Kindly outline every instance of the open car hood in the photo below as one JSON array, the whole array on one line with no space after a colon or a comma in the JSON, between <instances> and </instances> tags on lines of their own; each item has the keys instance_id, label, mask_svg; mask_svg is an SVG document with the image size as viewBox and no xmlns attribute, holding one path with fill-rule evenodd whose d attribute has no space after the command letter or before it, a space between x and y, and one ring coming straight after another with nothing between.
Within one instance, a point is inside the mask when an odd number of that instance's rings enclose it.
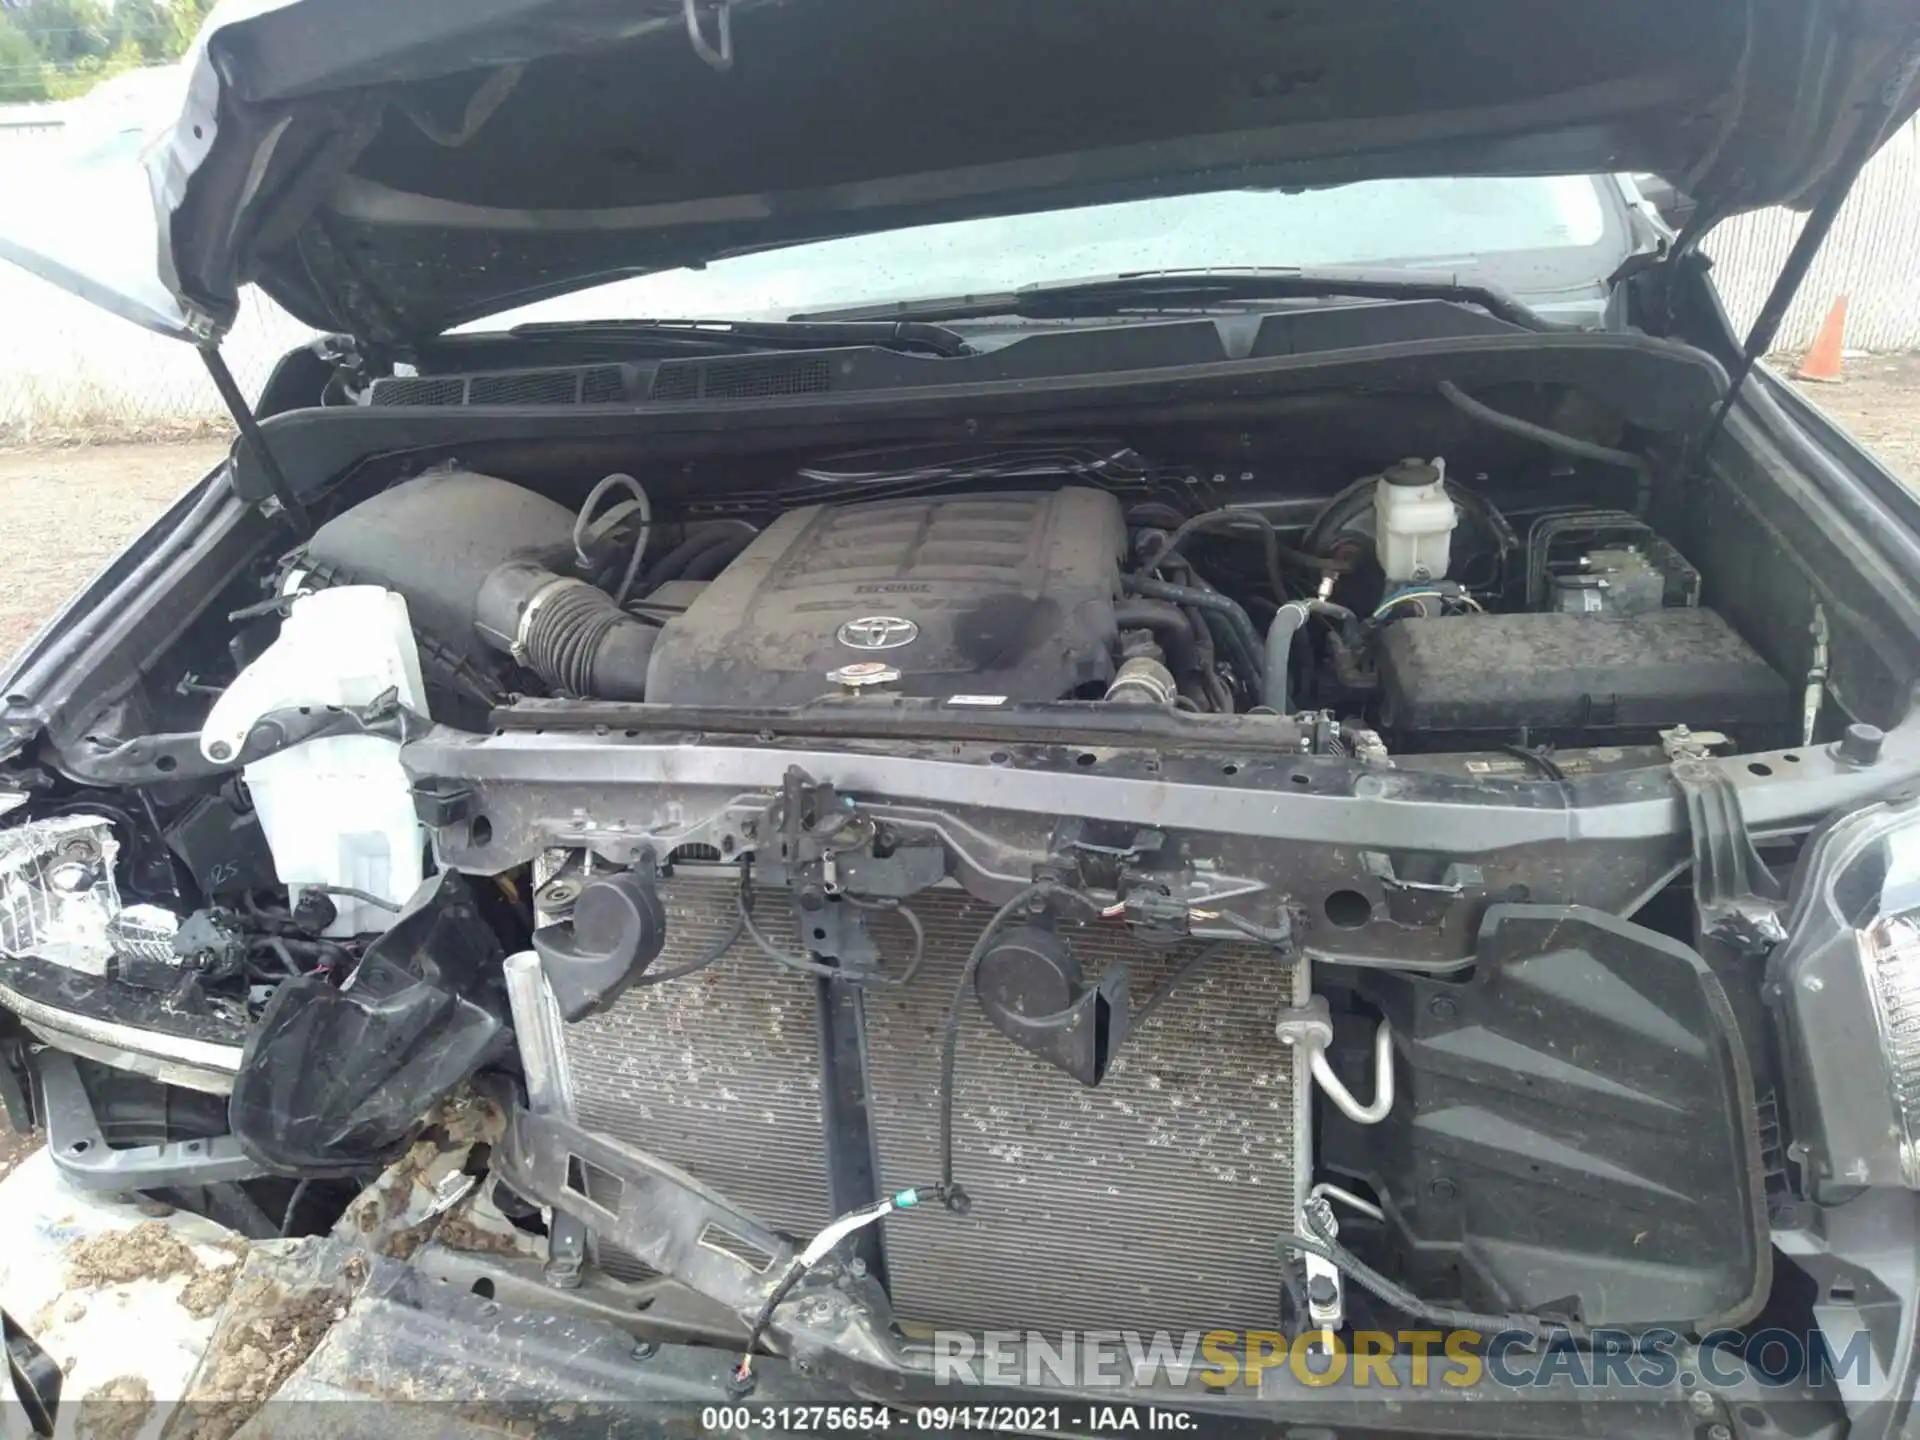
<instances>
[{"instance_id":1,"label":"open car hood","mask_svg":"<svg viewBox=\"0 0 1920 1440\"><path fill-rule=\"evenodd\" d=\"M220 6L183 66L181 103L120 166L145 172L99 188L116 195L113 228L80 245L72 206L0 219L0 252L157 330L206 337L232 321L239 287L253 280L305 322L395 346L544 295L765 247L928 222L1231 187L1324 185L1385 176L1654 171L1716 216L1772 203L1809 204L1863 125L1883 132L1915 107L1916 8L1907 0L1456 0L1442 7L1403 0L915 0L735 0L729 11L641 0L243 0ZM109 237L125 241L117 268L90 254ZM135 227L137 193L151 197L151 232Z\"/></svg>"}]
</instances>

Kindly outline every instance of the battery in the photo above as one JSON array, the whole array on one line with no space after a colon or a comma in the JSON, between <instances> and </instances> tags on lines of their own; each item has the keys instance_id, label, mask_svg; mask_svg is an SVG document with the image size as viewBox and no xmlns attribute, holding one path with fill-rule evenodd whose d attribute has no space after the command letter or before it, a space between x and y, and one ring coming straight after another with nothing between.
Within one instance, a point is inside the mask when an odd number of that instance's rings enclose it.
<instances>
[{"instance_id":1,"label":"battery","mask_svg":"<svg viewBox=\"0 0 1920 1440\"><path fill-rule=\"evenodd\" d=\"M1523 726L1530 734L1623 740L1676 725L1741 732L1754 737L1792 722L1796 707L1790 687L1717 612L1702 608L1674 608L1638 614L1574 614L1553 612L1408 618L1389 625L1377 640L1383 726L1398 735L1487 737L1510 741Z\"/></svg>"}]
</instances>

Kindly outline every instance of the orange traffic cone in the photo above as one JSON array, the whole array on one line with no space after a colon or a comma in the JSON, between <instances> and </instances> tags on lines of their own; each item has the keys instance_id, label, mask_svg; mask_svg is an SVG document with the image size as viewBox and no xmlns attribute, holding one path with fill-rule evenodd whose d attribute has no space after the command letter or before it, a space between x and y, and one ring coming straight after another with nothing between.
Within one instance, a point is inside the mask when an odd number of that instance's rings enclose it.
<instances>
[{"instance_id":1,"label":"orange traffic cone","mask_svg":"<svg viewBox=\"0 0 1920 1440\"><path fill-rule=\"evenodd\" d=\"M1796 380L1839 384L1844 378L1842 367L1845 322L1847 310L1847 296L1843 293L1835 300L1810 348L1793 374Z\"/></svg>"}]
</instances>

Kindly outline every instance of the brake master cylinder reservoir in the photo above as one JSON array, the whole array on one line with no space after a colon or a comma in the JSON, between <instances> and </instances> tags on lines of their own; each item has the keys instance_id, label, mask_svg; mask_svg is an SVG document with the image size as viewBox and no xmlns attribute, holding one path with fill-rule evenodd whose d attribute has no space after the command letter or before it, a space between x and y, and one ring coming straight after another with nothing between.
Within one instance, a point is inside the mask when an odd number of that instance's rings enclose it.
<instances>
[{"instance_id":1,"label":"brake master cylinder reservoir","mask_svg":"<svg viewBox=\"0 0 1920 1440\"><path fill-rule=\"evenodd\" d=\"M422 880L424 840L396 741L372 735L342 735L311 740L246 765L243 773L281 879L296 904L304 884L359 889L397 906L409 899ZM391 689L403 705L425 712L425 690L405 599L380 587L349 585L295 598L277 640L242 671L214 705L201 731L201 750L214 760L238 752L254 722L269 711L304 706L362 707ZM352 935L384 930L394 918L390 909L337 893L329 896L339 912L327 935Z\"/></svg>"},{"instance_id":2,"label":"brake master cylinder reservoir","mask_svg":"<svg viewBox=\"0 0 1920 1440\"><path fill-rule=\"evenodd\" d=\"M1441 580L1447 575L1451 534L1457 521L1456 507L1446 493L1443 459L1428 462L1413 457L1399 462L1380 475L1375 488L1376 543L1379 562L1390 585Z\"/></svg>"}]
</instances>

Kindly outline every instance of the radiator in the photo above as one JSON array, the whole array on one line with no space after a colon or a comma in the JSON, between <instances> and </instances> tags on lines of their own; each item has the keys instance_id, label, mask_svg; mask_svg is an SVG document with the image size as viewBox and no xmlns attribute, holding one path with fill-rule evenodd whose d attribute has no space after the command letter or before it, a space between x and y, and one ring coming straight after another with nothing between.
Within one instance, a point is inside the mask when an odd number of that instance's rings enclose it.
<instances>
[{"instance_id":1,"label":"radiator","mask_svg":"<svg viewBox=\"0 0 1920 1440\"><path fill-rule=\"evenodd\" d=\"M1275 1234L1289 1227L1307 1181L1304 1065L1272 1036L1276 1011L1308 998L1306 967L1237 945L1210 962L1125 1043L1102 1084L1089 1090L1006 1041L969 999L958 1048L955 1173L974 1201L965 1218L932 1207L886 1221L884 1246L894 1306L904 1323L978 1329L1188 1329L1272 1327L1281 1286ZM685 1168L767 1226L805 1238L831 1219L823 1158L815 985L741 944L700 975L630 993L608 1012L567 1028L568 1055L581 1123ZM865 997L872 1124L885 1188L927 1184L939 1178L937 1087L943 1014L968 952L994 908L946 888L911 900L928 933L921 973L906 990L870 989ZM690 959L723 933L733 906L733 878L681 876L666 888L672 942L655 963L660 969ZM1194 952L1143 948L1118 921L1102 921L1067 931L1090 978L1124 958L1137 1006ZM784 940L794 936L784 893L759 897L760 928ZM875 926L892 966L905 957L905 925L887 916ZM634 1273L632 1259L603 1244L599 1262L613 1274Z\"/></svg>"}]
</instances>

